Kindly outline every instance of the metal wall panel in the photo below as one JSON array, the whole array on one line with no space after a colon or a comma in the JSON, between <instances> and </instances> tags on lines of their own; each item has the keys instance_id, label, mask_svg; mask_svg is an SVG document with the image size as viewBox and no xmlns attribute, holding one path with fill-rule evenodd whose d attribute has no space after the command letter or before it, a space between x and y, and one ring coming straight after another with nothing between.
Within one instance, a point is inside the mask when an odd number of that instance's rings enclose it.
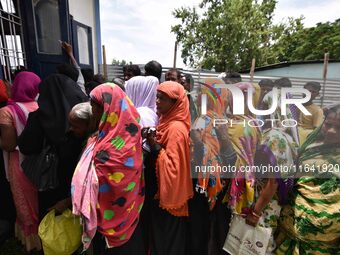
<instances>
[{"instance_id":1,"label":"metal wall panel","mask_svg":"<svg viewBox=\"0 0 340 255\"><path fill-rule=\"evenodd\" d=\"M340 102L340 80L327 80L325 84L324 84L323 80L318 79L298 78L291 78L289 77L292 83L295 88L303 87L307 82L311 81L315 81L320 82L322 88L320 92L320 97L316 98L315 103L321 105L327 105L336 103ZM217 77L220 73L213 72L207 71L203 71L201 72L193 70L186 70L180 69L183 74L191 74L196 81L199 77L203 78L208 77ZM107 66L108 72L108 79L111 80L115 77L123 77L123 73L122 66L117 66L109 65ZM270 79L274 80L279 78L278 77L270 76L254 76L254 82L258 82L263 79ZM250 81L250 75L242 75L242 81ZM163 74L170 69L169 67L163 67ZM101 64L99 67L100 72L103 73L103 68ZM324 92L324 100L321 99ZM141 69L143 69L143 65L140 65Z\"/></svg>"}]
</instances>

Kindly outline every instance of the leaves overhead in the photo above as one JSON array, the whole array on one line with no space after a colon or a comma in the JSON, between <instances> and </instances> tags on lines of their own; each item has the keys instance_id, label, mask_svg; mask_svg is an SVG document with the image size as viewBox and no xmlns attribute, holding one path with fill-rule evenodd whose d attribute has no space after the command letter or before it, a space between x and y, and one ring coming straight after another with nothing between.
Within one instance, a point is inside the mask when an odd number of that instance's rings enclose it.
<instances>
[{"instance_id":1,"label":"leaves overhead","mask_svg":"<svg viewBox=\"0 0 340 255\"><path fill-rule=\"evenodd\" d=\"M282 38L281 42L277 45L282 48L286 48L287 50L281 58L288 61L299 60L310 60L323 59L325 51L330 53L330 58L340 60L340 19L333 22L317 23L315 27L300 29L294 33L288 38ZM284 40L292 42L290 47L282 47Z\"/></svg>"},{"instance_id":2,"label":"leaves overhead","mask_svg":"<svg viewBox=\"0 0 340 255\"><path fill-rule=\"evenodd\" d=\"M302 23L303 17L297 18L288 18L287 23L273 24L273 15L277 0L203 0L198 8L182 7L174 10L173 14L181 23L171 27L172 32L176 34L177 40L182 46L182 56L185 64L194 67L202 67L208 69L215 68L216 71L237 71L249 69L252 58L256 58L256 65L261 66L286 61L298 60L321 59L327 47L339 46L339 23L332 23L318 24L316 28L304 28ZM339 47L333 49L339 51L332 58L340 58ZM329 33L336 33L330 39ZM320 34L324 34L323 39L320 38Z\"/></svg>"}]
</instances>

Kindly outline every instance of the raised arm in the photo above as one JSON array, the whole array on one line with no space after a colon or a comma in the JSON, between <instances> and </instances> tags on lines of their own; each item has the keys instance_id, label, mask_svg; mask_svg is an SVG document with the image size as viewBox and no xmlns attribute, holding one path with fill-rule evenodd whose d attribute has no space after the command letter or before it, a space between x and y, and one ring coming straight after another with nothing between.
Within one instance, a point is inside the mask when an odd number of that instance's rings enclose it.
<instances>
[{"instance_id":1,"label":"raised arm","mask_svg":"<svg viewBox=\"0 0 340 255\"><path fill-rule=\"evenodd\" d=\"M84 77L83 76L81 72L81 69L76 60L73 54L73 50L71 45L70 44L66 42L62 42L61 46L69 57L73 66L78 70L78 78L77 83L83 92L86 94L85 85Z\"/></svg>"}]
</instances>

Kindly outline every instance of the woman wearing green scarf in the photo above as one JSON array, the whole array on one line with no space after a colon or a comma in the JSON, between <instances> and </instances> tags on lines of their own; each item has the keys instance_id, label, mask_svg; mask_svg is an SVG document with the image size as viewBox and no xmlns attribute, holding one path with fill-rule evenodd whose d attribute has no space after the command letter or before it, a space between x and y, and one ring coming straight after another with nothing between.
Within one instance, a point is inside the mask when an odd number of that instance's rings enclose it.
<instances>
[{"instance_id":1,"label":"woman wearing green scarf","mask_svg":"<svg viewBox=\"0 0 340 255\"><path fill-rule=\"evenodd\" d=\"M296 181L293 196L289 205L284 208L281 214L281 231L277 239L277 244L281 243L275 253L279 255L302 255L307 254L312 255L327 254L331 255L335 254L339 254L340 246L340 172L339 168L340 164L340 103L329 109L327 115L323 124L310 135L302 146L299 152L299 160L297 168L298 179Z\"/></svg>"}]
</instances>

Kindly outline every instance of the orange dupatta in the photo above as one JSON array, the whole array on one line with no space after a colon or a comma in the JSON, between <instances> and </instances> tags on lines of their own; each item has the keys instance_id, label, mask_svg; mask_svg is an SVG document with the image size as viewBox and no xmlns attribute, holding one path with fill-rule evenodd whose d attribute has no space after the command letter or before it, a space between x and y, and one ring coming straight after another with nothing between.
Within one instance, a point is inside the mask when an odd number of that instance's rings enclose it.
<instances>
[{"instance_id":1,"label":"orange dupatta","mask_svg":"<svg viewBox=\"0 0 340 255\"><path fill-rule=\"evenodd\" d=\"M190 140L189 136L190 124L189 102L183 86L178 83L169 81L160 84L157 90L163 92L171 98L177 100L174 106L165 114L160 116L159 124L157 127L157 142L161 144L163 148L159 153L156 164L156 173L158 180L158 191L156 196L160 201L160 207L166 210L171 214L175 216L188 216L188 200L193 197L193 190L190 169Z\"/></svg>"},{"instance_id":2,"label":"orange dupatta","mask_svg":"<svg viewBox=\"0 0 340 255\"><path fill-rule=\"evenodd\" d=\"M204 144L205 148L202 163L202 165L207 167L212 166L216 167L219 166L223 166L222 160L220 157L220 143L218 140L213 123L213 119L223 119L225 110L228 104L228 98L229 94L227 90L219 88L220 89L215 88L215 85L220 84L225 84L223 80L214 78L206 78L201 80L199 80L207 86L201 86L201 94L207 94L207 115L202 115L195 120L192 128L196 129L197 125L203 128L199 125L200 121L204 123L203 131L200 132L200 139ZM207 171L207 173L199 172L198 179L196 187L196 191L200 193L205 192L208 199L210 211L214 208L218 195L223 188L222 180L221 180L219 172L211 172Z\"/></svg>"}]
</instances>

